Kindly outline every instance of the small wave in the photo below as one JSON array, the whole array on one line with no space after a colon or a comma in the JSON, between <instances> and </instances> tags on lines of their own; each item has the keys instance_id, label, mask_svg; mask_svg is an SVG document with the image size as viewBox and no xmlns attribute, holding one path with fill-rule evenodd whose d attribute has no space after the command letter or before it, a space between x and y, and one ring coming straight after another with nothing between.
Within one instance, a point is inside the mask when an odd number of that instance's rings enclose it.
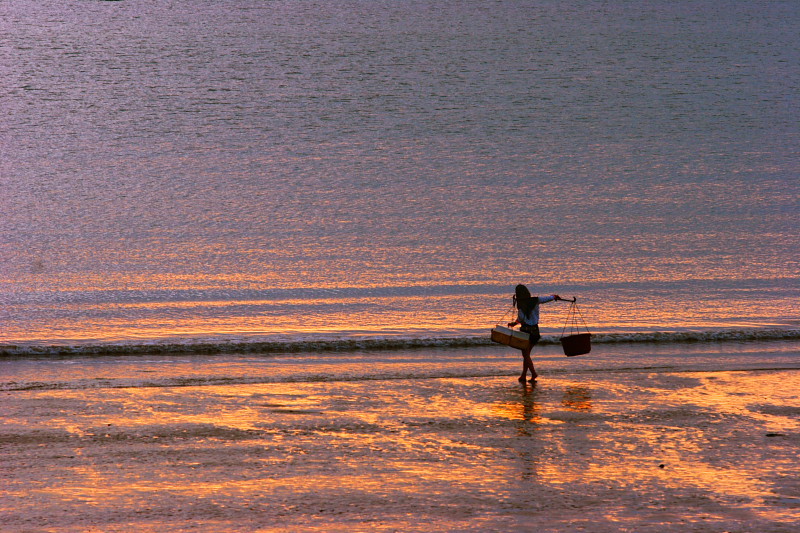
<instances>
[{"instance_id":1,"label":"small wave","mask_svg":"<svg viewBox=\"0 0 800 533\"><path fill-rule=\"evenodd\" d=\"M125 378L101 379L79 379L67 381L0 381L0 392L70 390L115 389L132 388L170 388L216 386L260 385L264 384L287 383L358 382L412 379L461 378L473 378L505 376L509 373L503 369L486 367L481 369L472 369L468 372L450 368L438 369L426 371L397 369L360 373L319 374L298 372L282 375L245 377L241 376L215 376L165 377L153 379Z\"/></svg>"},{"instance_id":2,"label":"small wave","mask_svg":"<svg viewBox=\"0 0 800 533\"><path fill-rule=\"evenodd\" d=\"M488 346L493 345L488 333L484 336L418 337L374 337L337 339L262 341L227 341L221 342L188 340L180 342L155 342L141 343L125 342L113 343L0 345L0 357L8 358L48 356L110 356L163 355L205 355L239 353L246 354L314 353L323 352L392 351L432 348L454 348ZM700 331L607 333L592 334L592 342L596 344L623 343L702 343L792 340L800 339L800 329L770 328L747 328ZM560 337L556 335L546 335L540 340L540 344L560 344Z\"/></svg>"},{"instance_id":3,"label":"small wave","mask_svg":"<svg viewBox=\"0 0 800 533\"><path fill-rule=\"evenodd\" d=\"M768 328L748 328L746 329L727 329L703 331L658 332L612 333L592 335L592 342L597 343L675 343L696 342L700 343L764 341L785 340L795 340L800 339L800 329Z\"/></svg>"},{"instance_id":4,"label":"small wave","mask_svg":"<svg viewBox=\"0 0 800 533\"><path fill-rule=\"evenodd\" d=\"M481 346L492 344L488 337L445 337L441 338L378 338L282 341L202 342L160 342L136 344L132 343L109 343L70 345L0 345L0 357L41 356L156 355L187 354L207 355L223 353L258 353L262 354L367 351Z\"/></svg>"}]
</instances>

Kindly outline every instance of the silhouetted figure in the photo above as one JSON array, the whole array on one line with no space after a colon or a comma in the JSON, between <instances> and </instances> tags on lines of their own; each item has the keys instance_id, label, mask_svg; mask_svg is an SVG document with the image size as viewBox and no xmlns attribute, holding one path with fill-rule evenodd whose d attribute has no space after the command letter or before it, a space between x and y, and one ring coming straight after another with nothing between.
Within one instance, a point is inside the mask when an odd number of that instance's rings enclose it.
<instances>
[{"instance_id":1,"label":"silhouetted figure","mask_svg":"<svg viewBox=\"0 0 800 533\"><path fill-rule=\"evenodd\" d=\"M526 381L528 369L531 373L531 382L535 381L538 375L536 372L530 355L533 348L538 342L541 337L538 326L539 320L539 304L540 304L562 299L558 294L540 297L531 295L526 285L518 284L515 289L514 303L518 310L518 314L517 319L513 322L508 323L508 327L514 327L517 323L521 325L520 330L529 334L530 338L529 343L527 348L521 349L523 358L523 369L519 381L523 383Z\"/></svg>"}]
</instances>

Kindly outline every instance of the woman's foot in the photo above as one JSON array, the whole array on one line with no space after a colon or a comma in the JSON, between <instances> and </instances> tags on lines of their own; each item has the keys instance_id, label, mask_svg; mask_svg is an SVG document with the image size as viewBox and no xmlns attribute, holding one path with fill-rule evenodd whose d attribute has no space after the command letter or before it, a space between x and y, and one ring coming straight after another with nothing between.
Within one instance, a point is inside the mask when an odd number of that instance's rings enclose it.
<instances>
[{"instance_id":1,"label":"woman's foot","mask_svg":"<svg viewBox=\"0 0 800 533\"><path fill-rule=\"evenodd\" d=\"M518 381L521 383L525 383L526 381L526 376L522 376L518 378Z\"/></svg>"},{"instance_id":2,"label":"woman's foot","mask_svg":"<svg viewBox=\"0 0 800 533\"><path fill-rule=\"evenodd\" d=\"M533 383L534 382L535 382L538 376L538 374L534 373L529 381Z\"/></svg>"}]
</instances>

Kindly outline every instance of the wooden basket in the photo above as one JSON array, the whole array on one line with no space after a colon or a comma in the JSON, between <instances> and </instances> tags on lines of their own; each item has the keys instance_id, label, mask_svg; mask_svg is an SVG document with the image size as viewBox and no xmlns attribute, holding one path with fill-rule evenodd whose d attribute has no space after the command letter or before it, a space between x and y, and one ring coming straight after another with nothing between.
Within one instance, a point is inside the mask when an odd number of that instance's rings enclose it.
<instances>
[{"instance_id":1,"label":"wooden basket","mask_svg":"<svg viewBox=\"0 0 800 533\"><path fill-rule=\"evenodd\" d=\"M526 333L501 326L497 326L491 330L491 341L519 349L525 349L529 347L530 341L530 337L528 333Z\"/></svg>"}]
</instances>

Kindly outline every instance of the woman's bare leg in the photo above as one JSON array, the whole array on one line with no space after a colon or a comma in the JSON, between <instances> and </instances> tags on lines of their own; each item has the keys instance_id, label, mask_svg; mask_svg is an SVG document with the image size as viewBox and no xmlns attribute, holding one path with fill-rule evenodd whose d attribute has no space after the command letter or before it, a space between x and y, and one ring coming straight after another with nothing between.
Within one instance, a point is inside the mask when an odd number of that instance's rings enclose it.
<instances>
[{"instance_id":1,"label":"woman's bare leg","mask_svg":"<svg viewBox=\"0 0 800 533\"><path fill-rule=\"evenodd\" d=\"M528 358L529 366L531 373L531 382L534 382L538 376L537 372L536 372L530 355L534 347L538 342L539 338L537 337L534 342L530 344L528 351Z\"/></svg>"},{"instance_id":2,"label":"woman's bare leg","mask_svg":"<svg viewBox=\"0 0 800 533\"><path fill-rule=\"evenodd\" d=\"M527 373L529 369L531 373L531 382L535 381L538 376L537 372L536 372L532 361L531 354L533 347L534 346L530 346L529 348L522 350L523 362L523 370L521 375L519 379L520 382L525 382L527 379Z\"/></svg>"},{"instance_id":3,"label":"woman's bare leg","mask_svg":"<svg viewBox=\"0 0 800 533\"><path fill-rule=\"evenodd\" d=\"M527 373L530 368L533 379L535 379L537 374L536 373L533 366L532 360L530 356L532 347L522 350L523 362L523 368L522 373L519 379L520 382L525 382L527 379Z\"/></svg>"}]
</instances>

